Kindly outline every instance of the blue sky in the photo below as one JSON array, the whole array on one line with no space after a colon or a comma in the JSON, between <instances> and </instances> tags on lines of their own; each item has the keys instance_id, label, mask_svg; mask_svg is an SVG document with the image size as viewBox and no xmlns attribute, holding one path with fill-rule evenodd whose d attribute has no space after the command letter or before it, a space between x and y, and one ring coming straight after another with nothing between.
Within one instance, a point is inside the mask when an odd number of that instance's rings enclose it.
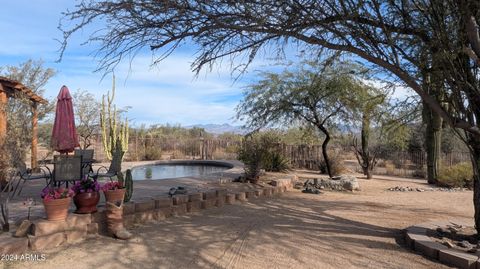
<instances>
[{"instance_id":1,"label":"blue sky","mask_svg":"<svg viewBox=\"0 0 480 269\"><path fill-rule=\"evenodd\" d=\"M250 72L235 82L231 75L228 63L216 67L210 72L203 72L197 77L190 71L190 65L194 58L195 51L185 47L154 67L151 67L152 57L148 51L139 54L130 65L129 61L121 63L115 70L116 82L116 102L119 107L131 106L127 116L135 124L176 123L184 125L211 123L219 123L242 124L233 120L234 109L241 97L242 88L251 81L256 69L264 65L261 58L250 67ZM61 39L61 33L57 28L62 12L74 6L75 1L45 0L16 0L14 1L3 1L0 11L0 35L2 39L0 46L0 66L9 65L16 65L29 59L43 59L46 66L56 69L58 73L46 86L45 97L51 99L56 96L62 85L67 85L71 91L81 89L93 93L99 100L111 87L111 76L102 77L103 73L94 73L98 63L92 55L95 50L95 45L82 46L81 42L85 41L88 33L80 33L74 36L66 50L62 61L57 64L59 44L55 39Z\"/></svg>"},{"instance_id":2,"label":"blue sky","mask_svg":"<svg viewBox=\"0 0 480 269\"><path fill-rule=\"evenodd\" d=\"M127 115L133 125L148 124L163 124L168 123L186 125L213 123L217 124L226 123L241 125L233 119L235 114L234 110L242 95L242 88L255 80L256 71L267 68L274 71L268 54L257 58L249 68L247 73L235 82L230 72L230 63L224 60L222 66L217 66L210 72L203 72L197 77L190 71L190 65L194 60L195 51L189 45L173 54L156 66L152 67L152 54L147 50L137 55L131 64L128 60L120 64L115 71L116 79L116 103L118 107L131 107ZM103 73L94 71L97 67L97 61L92 55L95 50L95 45L81 46L90 34L86 31L76 34L70 41L62 61L58 63L60 45L57 40L62 38L62 34L57 28L62 12L74 7L75 1L55 0L22 0L8 1L4 0L0 12L0 35L3 39L0 43L0 66L9 65L16 65L29 59L43 59L46 67L54 68L59 72L46 86L45 98L51 99L55 97L62 85L67 85L72 92L81 89L94 94L100 100L101 96L111 89L111 76L107 76L102 79ZM407 90L401 87L396 93L396 97L405 96ZM290 47L290 61L297 52ZM102 26L94 25L96 29Z\"/></svg>"}]
</instances>

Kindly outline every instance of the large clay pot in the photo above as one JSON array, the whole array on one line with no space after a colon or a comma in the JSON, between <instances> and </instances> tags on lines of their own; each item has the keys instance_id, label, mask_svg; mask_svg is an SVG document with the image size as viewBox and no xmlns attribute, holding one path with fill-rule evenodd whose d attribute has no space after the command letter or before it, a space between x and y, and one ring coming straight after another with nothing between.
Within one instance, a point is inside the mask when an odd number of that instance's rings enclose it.
<instances>
[{"instance_id":1,"label":"large clay pot","mask_svg":"<svg viewBox=\"0 0 480 269\"><path fill-rule=\"evenodd\" d=\"M100 195L99 192L93 192L89 193L77 193L74 197L74 203L77 209L74 213L83 214L92 213L97 212L97 207L96 207L100 199Z\"/></svg>"},{"instance_id":2,"label":"large clay pot","mask_svg":"<svg viewBox=\"0 0 480 269\"><path fill-rule=\"evenodd\" d=\"M45 210L47 216L47 220L52 221L65 221L68 215L68 210L70 206L71 202L71 197L67 197L67 198L58 199L47 201L43 201Z\"/></svg>"},{"instance_id":3,"label":"large clay pot","mask_svg":"<svg viewBox=\"0 0 480 269\"><path fill-rule=\"evenodd\" d=\"M104 191L105 198L107 202L112 202L112 203L116 201L123 201L125 193L125 189L124 188L122 189L118 189L114 190Z\"/></svg>"}]
</instances>

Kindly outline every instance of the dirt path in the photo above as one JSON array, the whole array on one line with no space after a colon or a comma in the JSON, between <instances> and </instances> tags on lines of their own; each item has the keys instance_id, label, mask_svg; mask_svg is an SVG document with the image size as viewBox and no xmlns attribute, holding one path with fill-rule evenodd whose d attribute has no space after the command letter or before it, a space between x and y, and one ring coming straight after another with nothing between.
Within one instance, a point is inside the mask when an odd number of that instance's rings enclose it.
<instances>
[{"instance_id":1,"label":"dirt path","mask_svg":"<svg viewBox=\"0 0 480 269\"><path fill-rule=\"evenodd\" d=\"M47 258L45 262L11 264L5 267L14 268L202 268L407 268L449 268L434 261L429 260L404 248L401 230L410 225L424 221L451 218L473 222L472 192L468 191L455 193L445 192L395 192L385 191L389 187L398 186L427 187L419 181L384 177L371 180L360 180L362 192L350 193L327 192L321 195L310 195L292 191L279 198L265 200L259 199L254 202L203 211L199 214L169 219L165 221L134 228L135 239L125 242L103 237L89 240L77 245L47 253Z\"/></svg>"}]
</instances>

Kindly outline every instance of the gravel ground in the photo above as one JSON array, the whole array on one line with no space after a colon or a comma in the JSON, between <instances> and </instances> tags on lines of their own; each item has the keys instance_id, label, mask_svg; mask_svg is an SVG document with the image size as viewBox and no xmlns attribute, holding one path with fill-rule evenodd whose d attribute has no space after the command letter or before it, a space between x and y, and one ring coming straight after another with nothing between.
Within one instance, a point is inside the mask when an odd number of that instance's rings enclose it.
<instances>
[{"instance_id":1,"label":"gravel ground","mask_svg":"<svg viewBox=\"0 0 480 269\"><path fill-rule=\"evenodd\" d=\"M359 180L362 191L353 193L339 192L325 192L319 195L303 194L297 190L291 191L278 198L256 200L251 202L203 211L197 214L174 218L137 227L133 231L135 238L126 242L103 237L89 239L79 244L46 252L46 261L4 264L5 268L194 268L400 268L450 268L435 261L429 260L408 250L404 246L402 229L414 224L432 220L459 219L473 224L472 192L393 192L386 189L397 186L409 186L415 188L428 188L424 181L389 177L377 177L371 180ZM300 176L312 176L304 173Z\"/></svg>"}]
</instances>

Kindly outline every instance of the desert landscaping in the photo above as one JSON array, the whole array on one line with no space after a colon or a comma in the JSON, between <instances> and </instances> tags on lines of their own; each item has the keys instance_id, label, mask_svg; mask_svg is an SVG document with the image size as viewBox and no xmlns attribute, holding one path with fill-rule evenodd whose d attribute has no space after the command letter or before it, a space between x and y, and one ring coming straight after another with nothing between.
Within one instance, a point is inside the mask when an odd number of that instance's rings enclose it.
<instances>
[{"instance_id":1,"label":"desert landscaping","mask_svg":"<svg viewBox=\"0 0 480 269\"><path fill-rule=\"evenodd\" d=\"M47 251L47 261L38 263L11 263L7 268L30 268L34 264L36 268L67 267L72 259L76 260L75 268L193 268L263 268L267 267L284 268L451 268L428 259L405 247L404 228L428 221L449 219L471 222L472 206L465 206L465 201L471 199L471 191L451 192L392 192L387 189L398 185L421 189L429 186L419 180L413 180L391 177L375 177L371 180L358 179L362 190L357 192L340 192L326 191L318 195L302 193L298 190L292 189L275 198L260 198L168 219L136 226L132 230L135 237L126 243L102 236L88 239L81 243ZM92 254L104 257L103 262L91 258ZM300 176L313 176L301 172Z\"/></svg>"},{"instance_id":2,"label":"desert landscaping","mask_svg":"<svg viewBox=\"0 0 480 269\"><path fill-rule=\"evenodd\" d=\"M0 33L5 40L0 45L0 268L324 268L445 268L480 269L480 5L478 0L385 1L379 0L226 1L222 0L80 0L76 1L18 0L2 2L0 10Z\"/></svg>"}]
</instances>

